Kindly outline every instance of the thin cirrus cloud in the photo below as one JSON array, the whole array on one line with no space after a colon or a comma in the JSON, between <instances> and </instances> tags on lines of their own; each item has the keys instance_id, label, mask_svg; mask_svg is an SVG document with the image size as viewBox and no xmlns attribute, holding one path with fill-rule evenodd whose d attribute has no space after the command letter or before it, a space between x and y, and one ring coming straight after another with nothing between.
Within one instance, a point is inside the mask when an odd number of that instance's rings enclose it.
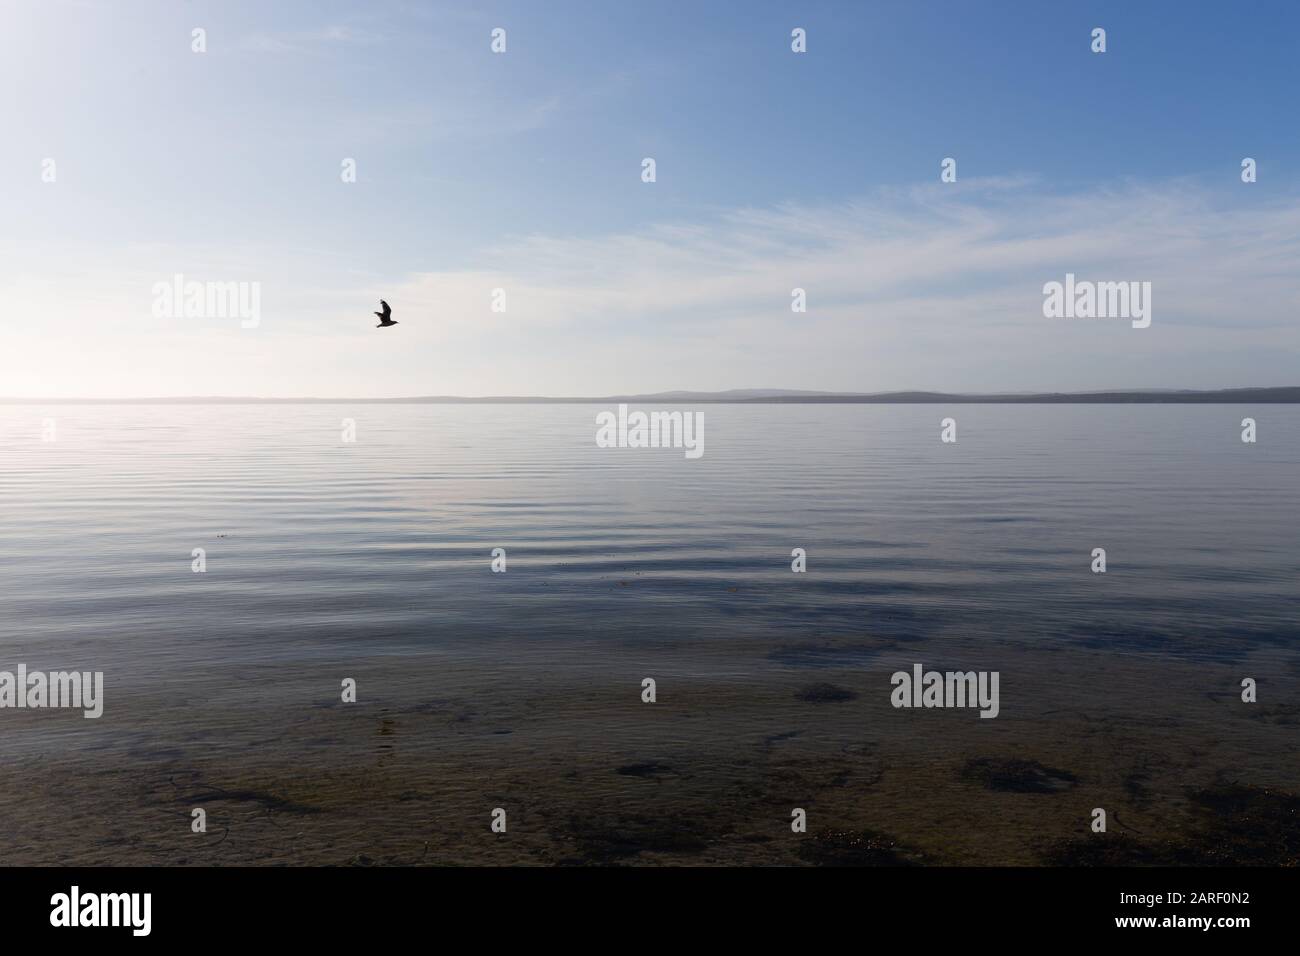
<instances>
[{"instance_id":1,"label":"thin cirrus cloud","mask_svg":"<svg viewBox=\"0 0 1300 956\"><path fill-rule=\"evenodd\" d=\"M311 29L276 33L260 31L242 36L237 43L238 48L247 52L273 54L295 53L299 54L328 52L329 48L341 44L380 44L389 39L382 34L367 28L343 24L333 24Z\"/></svg>"},{"instance_id":2,"label":"thin cirrus cloud","mask_svg":"<svg viewBox=\"0 0 1300 956\"><path fill-rule=\"evenodd\" d=\"M967 184L960 190L939 186L884 193L872 199L817 207L794 205L727 212L708 223L660 225L640 232L585 238L534 235L491 250L482 256L494 269L415 275L397 287L401 297L431 306L440 301L459 301L463 325L474 328L484 321L471 302L492 285L512 290L509 312L497 322L607 330L617 335L653 337L672 327L705 328L724 321L744 320L775 336L813 327L831 335L843 324L905 330L916 317L934 321L942 336L984 338L994 329L1042 330L1042 284L1071 271L1086 279L1153 281L1167 333L1194 327L1235 340L1256 338L1293 343L1290 316L1298 298L1294 272L1300 261L1300 205L1293 201L1267 208L1214 205L1206 192L1186 183L1159 188L1134 186L1065 197L1044 193L1022 179ZM791 289L805 288L810 305L804 317L790 312ZM445 333L459 325L455 318L441 326Z\"/></svg>"},{"instance_id":3,"label":"thin cirrus cloud","mask_svg":"<svg viewBox=\"0 0 1300 956\"><path fill-rule=\"evenodd\" d=\"M265 250L225 250L217 275L200 274L205 254L169 249L125 250L79 279L70 267L58 283L42 280L40 268L3 291L10 301L42 309L63 331L56 339L36 329L10 331L3 364L8 394L89 396L209 394L389 396L423 394L602 394L682 388L790 387L867 391L920 388L983 390L1211 387L1289 382L1300 340L1292 320L1300 298L1300 201L1239 204L1192 182L1106 187L1075 194L1054 193L1025 178L890 190L839 204L794 204L723 211L697 221L668 222L634 231L592 236L528 235L468 254L465 267L392 276L358 269L315 249L268 258ZM258 329L151 316L147 289L183 260L192 278L251 278L263 285L263 320ZM1151 281L1153 326L1136 331L1123 319L1055 320L1042 317L1042 285L1067 273L1102 281ZM376 333L370 314L380 296L392 303L400 328ZM97 373L93 354L128 355L130 374ZM808 312L790 311L794 288L807 292ZM494 289L504 290L505 312L491 310ZM25 350L49 365L17 360Z\"/></svg>"}]
</instances>

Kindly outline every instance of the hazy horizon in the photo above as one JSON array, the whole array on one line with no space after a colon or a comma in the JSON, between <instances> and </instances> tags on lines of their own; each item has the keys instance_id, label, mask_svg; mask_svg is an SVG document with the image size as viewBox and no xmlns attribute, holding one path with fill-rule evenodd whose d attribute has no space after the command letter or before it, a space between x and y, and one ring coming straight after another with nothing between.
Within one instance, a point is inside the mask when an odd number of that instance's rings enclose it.
<instances>
[{"instance_id":1,"label":"hazy horizon","mask_svg":"<svg viewBox=\"0 0 1300 956\"><path fill-rule=\"evenodd\" d=\"M945 401L985 401L1002 404L1006 401L1043 399L1045 404L1076 399L1103 399L1111 395L1121 404L1127 396L1144 395L1171 401L1223 397L1228 401L1257 401L1262 404L1300 402L1300 385L1292 386L1244 386L1215 389L1135 388L1040 392L1036 391L950 392L933 389L905 389L875 392L849 392L803 389L742 388L714 391L678 389L639 393L612 393L608 395L450 395L446 394L371 396L318 395L278 396L230 395L149 395L96 398L81 396L52 397L0 396L0 404L20 405L61 404L258 404L325 404L337 402L357 402L383 404L532 403L580 404L625 400L633 401L672 400L724 403L825 401L832 404L887 402L906 396L899 404Z\"/></svg>"}]
</instances>

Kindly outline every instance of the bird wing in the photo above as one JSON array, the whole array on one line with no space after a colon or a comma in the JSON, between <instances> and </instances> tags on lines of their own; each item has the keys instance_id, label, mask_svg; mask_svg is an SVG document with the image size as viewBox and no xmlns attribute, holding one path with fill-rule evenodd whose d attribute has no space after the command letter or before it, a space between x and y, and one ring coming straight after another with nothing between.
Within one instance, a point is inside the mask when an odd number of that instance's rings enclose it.
<instances>
[{"instance_id":1,"label":"bird wing","mask_svg":"<svg viewBox=\"0 0 1300 956\"><path fill-rule=\"evenodd\" d=\"M391 312L391 308L387 302L381 299L380 301L383 309L383 313L382 314L384 319L387 319Z\"/></svg>"}]
</instances>

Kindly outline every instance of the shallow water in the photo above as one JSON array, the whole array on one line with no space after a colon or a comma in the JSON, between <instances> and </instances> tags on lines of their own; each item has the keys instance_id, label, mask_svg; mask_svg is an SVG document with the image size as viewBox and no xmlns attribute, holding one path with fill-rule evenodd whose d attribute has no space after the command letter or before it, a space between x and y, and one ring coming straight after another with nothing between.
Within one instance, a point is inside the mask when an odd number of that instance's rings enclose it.
<instances>
[{"instance_id":1,"label":"shallow water","mask_svg":"<svg viewBox=\"0 0 1300 956\"><path fill-rule=\"evenodd\" d=\"M8 813L29 814L58 759L78 774L186 774L202 763L206 781L251 765L282 789L326 774L331 761L408 760L407 780L437 765L449 798L459 792L444 763L454 761L469 789L527 765L529 785L561 805L571 774L609 774L640 820L679 812L674 785L700 798L781 778L773 750L820 742L788 758L815 774L874 732L893 757L861 790L934 747L933 727L888 704L890 672L911 666L1003 671L1000 719L933 714L1010 752L1038 752L1061 733L1053 712L1084 707L1089 723L1142 721L1184 741L1188 761L1166 769L1169 795L1212 780L1228 766L1255 767L1259 784L1295 787L1294 739L1300 606L1300 408L1274 405L1000 406L704 405L705 455L696 461L673 449L599 449L594 442L596 406L357 405L0 406L0 668L104 671L105 717L0 709L6 757L47 763L39 787L11 777ZM986 750L951 752L955 783L935 782L909 809L917 835L970 793L956 769ZM680 846L657 831L643 855L620 844L620 861L713 852L707 833ZM1091 754L1097 775L1155 760L1155 740L1124 756ZM338 682L356 675L366 732L347 730ZM116 860L126 837L106 824L90 842ZM817 682L853 689L845 699L797 696ZM1260 682L1260 704L1233 703L1244 675ZM660 703L640 704L641 677L658 680ZM853 768L823 784L853 797ZM1259 443L1241 443L1241 418L1259 420ZM132 792L128 777L110 783L150 807L163 798ZM393 835L359 833L345 856ZM1090 573L1091 549L1106 548L1108 573ZM758 756L719 765L729 742ZM939 442L944 416L957 419L957 444ZM1025 822L1018 832L1047 835L1051 816ZM1197 761L1193 754L1221 736L1225 753ZM791 549L807 549L807 573L791 573ZM506 548L508 573L491 572L491 550ZM479 850L459 846L445 861L477 862ZM192 572L192 549L206 549L207 572ZM608 861L578 840L571 857ZM356 441L342 441L343 419L355 419ZM165 840L147 859L177 859ZM325 850L270 859L332 859ZM41 441L44 420L54 419L56 441Z\"/></svg>"}]
</instances>

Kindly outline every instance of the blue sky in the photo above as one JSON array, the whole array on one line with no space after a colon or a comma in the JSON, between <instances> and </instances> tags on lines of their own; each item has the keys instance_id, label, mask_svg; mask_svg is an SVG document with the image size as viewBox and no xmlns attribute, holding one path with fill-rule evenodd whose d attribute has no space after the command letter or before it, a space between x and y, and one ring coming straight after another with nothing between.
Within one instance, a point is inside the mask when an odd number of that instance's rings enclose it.
<instances>
[{"instance_id":1,"label":"blue sky","mask_svg":"<svg viewBox=\"0 0 1300 956\"><path fill-rule=\"evenodd\" d=\"M0 42L3 129L0 289L10 306L0 329L0 395L588 394L681 388L1026 389L1288 384L1296 380L1300 197L1294 184L1300 134L1294 48L1300 8L1288 3L760 3L76 2L8 2ZM1069 271L1101 280L1152 280L1155 321L1140 332L1112 319L1070 324L1042 318L1041 286ZM151 316L151 285L180 271L189 279L261 283L261 324ZM402 327L377 333L369 316L383 294ZM939 161L957 158L958 184L939 184ZM808 313L790 313L792 287L807 288ZM808 53L790 52L791 28L807 29ZM1256 158L1260 181L1242 184L1240 161ZM489 51L492 28L507 29L507 53ZM1107 29L1107 53L1090 52L1090 31ZM491 289L506 289L506 313L489 312ZM356 159L358 182L339 181L343 158ZM657 182L640 182L641 159L656 159ZM192 28L207 30L207 53L191 52ZM43 159L57 161L57 182L41 181Z\"/></svg>"}]
</instances>

